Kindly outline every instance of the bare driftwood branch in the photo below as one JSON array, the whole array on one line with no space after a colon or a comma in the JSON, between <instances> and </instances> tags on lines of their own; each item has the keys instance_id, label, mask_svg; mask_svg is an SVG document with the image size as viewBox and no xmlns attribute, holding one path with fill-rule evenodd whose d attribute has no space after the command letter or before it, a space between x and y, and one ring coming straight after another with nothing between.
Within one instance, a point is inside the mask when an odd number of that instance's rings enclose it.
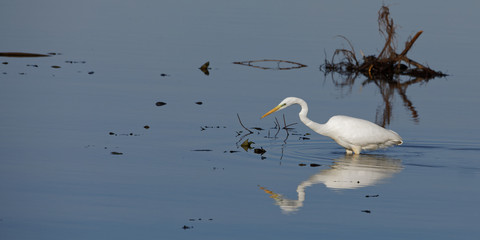
<instances>
[{"instance_id":1,"label":"bare driftwood branch","mask_svg":"<svg viewBox=\"0 0 480 240\"><path fill-rule=\"evenodd\" d=\"M247 66L266 70L272 69L283 70L288 70L301 68L306 67L308 66L306 65L292 61L282 60L264 59L262 60L253 60L237 62L233 62L233 64L235 64ZM277 68L260 66L255 64L261 62L273 62L277 63ZM292 65L289 67L279 67L280 62L281 63L286 63Z\"/></svg>"},{"instance_id":2,"label":"bare driftwood branch","mask_svg":"<svg viewBox=\"0 0 480 240\"><path fill-rule=\"evenodd\" d=\"M400 53L398 57L402 57L406 55L413 45L414 43L423 32L424 31L420 31L415 34L415 35L410 41L406 42L405 49Z\"/></svg>"}]
</instances>

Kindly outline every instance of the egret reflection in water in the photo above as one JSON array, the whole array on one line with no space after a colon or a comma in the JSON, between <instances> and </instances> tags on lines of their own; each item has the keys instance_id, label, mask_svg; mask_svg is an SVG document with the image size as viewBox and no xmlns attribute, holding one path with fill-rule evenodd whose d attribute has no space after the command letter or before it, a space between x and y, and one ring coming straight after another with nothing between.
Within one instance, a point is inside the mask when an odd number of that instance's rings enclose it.
<instances>
[{"instance_id":1,"label":"egret reflection in water","mask_svg":"<svg viewBox=\"0 0 480 240\"><path fill-rule=\"evenodd\" d=\"M401 160L393 159L380 155L346 155L340 158L336 159L328 169L324 169L308 178L297 186L297 199L289 199L282 195L274 192L264 187L259 187L263 190L275 200L275 204L281 208L282 212L286 214L296 212L302 207L306 197L306 188L316 184L322 183L328 188L335 190L340 190L355 189L375 185L399 172L403 169Z\"/></svg>"}]
</instances>

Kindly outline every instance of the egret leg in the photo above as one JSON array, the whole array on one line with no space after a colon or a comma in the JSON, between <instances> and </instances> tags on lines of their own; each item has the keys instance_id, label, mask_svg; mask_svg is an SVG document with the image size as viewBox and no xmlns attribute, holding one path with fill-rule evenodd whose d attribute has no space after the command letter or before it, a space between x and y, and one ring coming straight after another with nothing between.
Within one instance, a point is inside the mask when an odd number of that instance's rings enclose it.
<instances>
[{"instance_id":1,"label":"egret leg","mask_svg":"<svg viewBox=\"0 0 480 240\"><path fill-rule=\"evenodd\" d=\"M360 154L361 150L361 147L355 147L351 149L353 150L353 151L356 155Z\"/></svg>"}]
</instances>

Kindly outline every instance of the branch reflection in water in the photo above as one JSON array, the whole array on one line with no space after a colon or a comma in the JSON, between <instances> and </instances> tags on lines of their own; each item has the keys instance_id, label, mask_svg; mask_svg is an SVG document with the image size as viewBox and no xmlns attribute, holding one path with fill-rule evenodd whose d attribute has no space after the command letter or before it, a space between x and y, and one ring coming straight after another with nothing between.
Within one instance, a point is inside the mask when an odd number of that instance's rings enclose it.
<instances>
[{"instance_id":1,"label":"branch reflection in water","mask_svg":"<svg viewBox=\"0 0 480 240\"><path fill-rule=\"evenodd\" d=\"M268 194L275 200L275 205L278 205L284 214L294 213L302 207L306 197L306 188L316 184L322 183L328 188L335 190L355 189L375 185L399 172L403 169L401 160L393 159L380 155L346 155L340 158L335 159L329 169L324 169L308 178L297 186L297 199L289 199L282 195L261 186L259 187Z\"/></svg>"},{"instance_id":2,"label":"branch reflection in water","mask_svg":"<svg viewBox=\"0 0 480 240\"><path fill-rule=\"evenodd\" d=\"M383 104L378 107L376 112L375 123L383 127L389 126L393 111L392 103L396 92L402 100L404 105L410 112L411 118L415 123L419 123L419 114L413 103L408 97L406 92L408 87L415 84L425 84L431 79L418 77L405 80L400 79L400 77L380 78L375 77L373 78L368 78L361 83L362 87L372 83L377 86L382 97ZM334 78L332 72L332 80L335 86L341 89L348 88L348 93L350 93L358 76L357 74L349 75L341 81Z\"/></svg>"},{"instance_id":3,"label":"branch reflection in water","mask_svg":"<svg viewBox=\"0 0 480 240\"><path fill-rule=\"evenodd\" d=\"M377 86L382 97L383 104L378 107L376 112L375 123L383 127L389 126L393 111L392 103L396 92L403 101L403 105L410 111L411 118L415 123L419 123L419 115L412 101L407 97L407 88L412 85L419 84L425 84L432 78L423 78L419 77L407 79L402 78L406 78L395 75L387 76L380 77L374 76L370 78L369 75L361 84L362 87L372 83ZM347 88L348 92L346 93L351 93L354 84L357 78L363 75L357 73L351 74L340 74L340 81L334 77L335 73L334 72L321 69L325 74L325 76L330 73L333 82L335 86L341 89Z\"/></svg>"}]
</instances>

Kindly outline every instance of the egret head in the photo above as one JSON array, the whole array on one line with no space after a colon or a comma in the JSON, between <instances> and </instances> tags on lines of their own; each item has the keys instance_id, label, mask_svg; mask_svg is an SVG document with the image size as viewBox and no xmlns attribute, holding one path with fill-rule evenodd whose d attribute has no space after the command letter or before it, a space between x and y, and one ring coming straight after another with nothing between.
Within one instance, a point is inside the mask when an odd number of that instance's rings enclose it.
<instances>
[{"instance_id":1,"label":"egret head","mask_svg":"<svg viewBox=\"0 0 480 240\"><path fill-rule=\"evenodd\" d=\"M263 118L269 115L271 115L270 114L288 107L294 104L298 103L297 100L299 98L291 97L287 97L277 106L269 111L260 118Z\"/></svg>"}]
</instances>

